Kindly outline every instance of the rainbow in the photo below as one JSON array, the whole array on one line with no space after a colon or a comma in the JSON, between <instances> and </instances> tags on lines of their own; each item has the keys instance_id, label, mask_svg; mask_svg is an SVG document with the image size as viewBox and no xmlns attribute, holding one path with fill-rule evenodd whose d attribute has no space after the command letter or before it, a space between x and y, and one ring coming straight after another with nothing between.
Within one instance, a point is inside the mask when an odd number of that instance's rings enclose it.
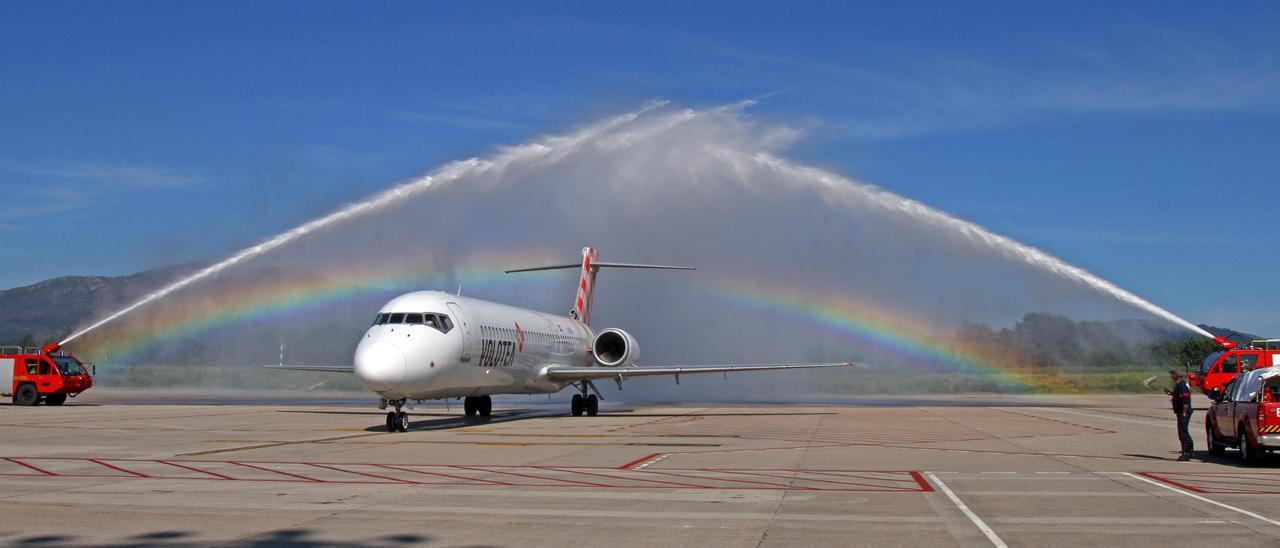
<instances>
[{"instance_id":1,"label":"rainbow","mask_svg":"<svg viewBox=\"0 0 1280 548\"><path fill-rule=\"evenodd\" d=\"M250 282L220 284L215 280L189 294L174 295L176 304L159 302L98 332L93 333L74 346L83 356L106 365L128 362L162 344L186 339L246 321L263 320L281 321L305 316L360 299L391 295L417 289L459 287L482 290L510 286L548 285L556 277L547 273L532 273L517 277L504 275L503 270L513 265L544 264L555 261L552 254L543 252L516 252L472 255L461 261L460 267L424 272L424 265L443 263L420 257L370 265L348 265L321 276L261 277Z\"/></svg>"},{"instance_id":2,"label":"rainbow","mask_svg":"<svg viewBox=\"0 0 1280 548\"><path fill-rule=\"evenodd\" d=\"M560 254L542 250L519 252L495 252L473 255L458 261L442 261L429 257L404 258L395 263L372 266L349 266L327 273L327 277L299 277L217 285L172 305L161 303L83 341L76 350L104 364L126 363L163 344L187 339L241 322L257 320L285 320L308 315L357 300L423 288L444 288L460 283L465 287L485 291L506 286L538 286L544 289L563 280L553 274L544 273L513 277L501 272L512 265L553 263ZM1026 374L1024 370L955 344L954 340L935 335L947 329L874 298L807 287L800 288L752 278L715 278L694 283L692 296L754 314L801 323L831 336L856 342L859 347L900 358L914 366L988 379L1007 391L1051 391L1054 387ZM424 265L457 263L459 267L425 272Z\"/></svg>"},{"instance_id":3,"label":"rainbow","mask_svg":"<svg viewBox=\"0 0 1280 548\"><path fill-rule=\"evenodd\" d=\"M955 340L936 335L947 331L945 327L935 324L931 319L912 315L891 303L841 292L824 291L810 287L802 288L743 278L721 278L710 283L699 285L694 296L733 307L745 312L806 325L829 335L855 341L863 348L902 358L913 365L922 365L929 369L978 377L992 381L1008 392L1051 391L1056 384L1032 376L1015 364L1001 362L958 344Z\"/></svg>"}]
</instances>

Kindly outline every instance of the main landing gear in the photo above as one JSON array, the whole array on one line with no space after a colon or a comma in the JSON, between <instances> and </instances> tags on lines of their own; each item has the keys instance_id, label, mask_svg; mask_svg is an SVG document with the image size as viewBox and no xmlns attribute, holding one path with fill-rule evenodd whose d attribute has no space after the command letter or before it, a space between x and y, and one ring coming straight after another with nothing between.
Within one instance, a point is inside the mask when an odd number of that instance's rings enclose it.
<instances>
[{"instance_id":1,"label":"main landing gear","mask_svg":"<svg viewBox=\"0 0 1280 548\"><path fill-rule=\"evenodd\" d=\"M491 397L487 395L483 396L470 396L464 398L464 409L465 415L469 417L477 415L484 417L488 417L491 415L492 407Z\"/></svg>"},{"instance_id":2,"label":"main landing gear","mask_svg":"<svg viewBox=\"0 0 1280 548\"><path fill-rule=\"evenodd\" d=\"M577 385L581 393L573 395L571 402L571 414L574 416L582 416L584 412L589 416L597 416L598 412L598 403L599 399L596 394L589 394L588 389L594 390L594 386L591 385L589 381L583 381Z\"/></svg>"},{"instance_id":3,"label":"main landing gear","mask_svg":"<svg viewBox=\"0 0 1280 548\"><path fill-rule=\"evenodd\" d=\"M409 420L407 412L402 411L402 407L407 401L402 399L387 402L395 406L396 411L387 412L386 421L387 432L406 432L409 426Z\"/></svg>"}]
</instances>

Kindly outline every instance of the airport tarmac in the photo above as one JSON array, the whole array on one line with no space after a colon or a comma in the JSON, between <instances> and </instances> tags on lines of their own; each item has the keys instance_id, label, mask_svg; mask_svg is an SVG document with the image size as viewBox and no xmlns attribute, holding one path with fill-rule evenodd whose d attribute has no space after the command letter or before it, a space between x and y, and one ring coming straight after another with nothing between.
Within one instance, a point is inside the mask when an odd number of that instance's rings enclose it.
<instances>
[{"instance_id":1,"label":"airport tarmac","mask_svg":"<svg viewBox=\"0 0 1280 548\"><path fill-rule=\"evenodd\" d=\"M460 406L418 406L409 433L383 433L384 415L363 398L301 395L274 406L258 394L228 399L206 395L187 405L182 395L95 389L59 408L0 406L0 543L8 545L212 545L643 546L666 545L737 546L959 545L968 546L1190 545L1275 546L1280 539L1280 458L1243 468L1232 451L1218 459L1203 452L1203 397L1192 423L1200 460L1177 464L1174 422L1163 396L941 396L862 398L826 405L604 405L599 417L568 417L565 392L554 405L496 401L492 420L463 420Z\"/></svg>"}]
</instances>

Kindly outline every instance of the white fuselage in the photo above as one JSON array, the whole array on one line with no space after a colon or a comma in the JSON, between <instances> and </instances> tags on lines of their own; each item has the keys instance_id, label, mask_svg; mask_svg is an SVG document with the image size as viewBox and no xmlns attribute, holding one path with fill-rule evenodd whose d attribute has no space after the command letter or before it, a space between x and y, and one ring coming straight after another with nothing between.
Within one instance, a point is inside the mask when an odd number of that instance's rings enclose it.
<instances>
[{"instance_id":1,"label":"white fuselage","mask_svg":"<svg viewBox=\"0 0 1280 548\"><path fill-rule=\"evenodd\" d=\"M551 366L585 367L597 364L590 351L594 335L587 325L571 318L433 291L421 291L401 295L383 306L375 322L362 337L354 356L354 373L365 388L388 400L446 398L503 394L555 393L567 383L547 381L544 369Z\"/></svg>"}]
</instances>

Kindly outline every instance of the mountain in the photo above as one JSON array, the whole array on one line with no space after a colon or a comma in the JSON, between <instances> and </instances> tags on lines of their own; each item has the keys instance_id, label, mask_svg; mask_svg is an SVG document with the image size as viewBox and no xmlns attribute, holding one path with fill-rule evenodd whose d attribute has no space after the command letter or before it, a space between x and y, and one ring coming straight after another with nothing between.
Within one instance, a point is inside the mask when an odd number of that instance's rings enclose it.
<instances>
[{"instance_id":1,"label":"mountain","mask_svg":"<svg viewBox=\"0 0 1280 548\"><path fill-rule=\"evenodd\" d=\"M1238 331L1228 328L1200 324L1197 326L1216 336L1220 336L1233 341L1247 343L1251 341L1266 339L1265 337Z\"/></svg>"},{"instance_id":2,"label":"mountain","mask_svg":"<svg viewBox=\"0 0 1280 548\"><path fill-rule=\"evenodd\" d=\"M29 335L34 345L51 342L69 334L73 328L111 309L124 306L167 283L196 270L203 265L185 264L157 268L130 275L117 277L95 276L67 276L42 281L31 285L0 291L0 343L15 344Z\"/></svg>"}]
</instances>

